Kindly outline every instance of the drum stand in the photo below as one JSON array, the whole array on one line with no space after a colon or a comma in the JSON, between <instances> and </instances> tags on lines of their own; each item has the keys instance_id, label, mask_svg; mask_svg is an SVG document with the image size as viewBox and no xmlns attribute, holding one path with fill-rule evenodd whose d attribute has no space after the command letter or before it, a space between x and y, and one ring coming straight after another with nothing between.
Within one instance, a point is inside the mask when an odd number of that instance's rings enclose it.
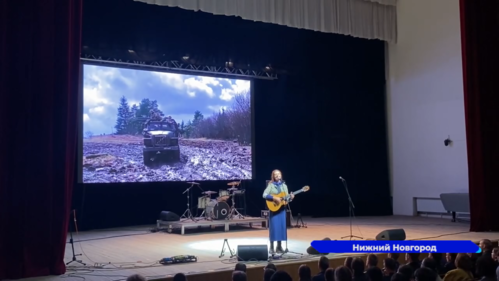
<instances>
[{"instance_id":1,"label":"drum stand","mask_svg":"<svg viewBox=\"0 0 499 281\"><path fill-rule=\"evenodd\" d=\"M235 195L233 194L231 195L232 205L231 210L228 216L227 215L227 219L232 219L237 218L242 219L246 218L236 209L236 206L234 198Z\"/></svg>"},{"instance_id":2,"label":"drum stand","mask_svg":"<svg viewBox=\"0 0 499 281\"><path fill-rule=\"evenodd\" d=\"M203 211L200 216L201 219L210 221L214 220L209 216L211 215L206 212L207 208L206 206L203 210Z\"/></svg>"},{"instance_id":3,"label":"drum stand","mask_svg":"<svg viewBox=\"0 0 499 281\"><path fill-rule=\"evenodd\" d=\"M193 220L191 221L197 222L192 213L190 206L190 198L191 198L190 194L191 189L194 185L195 184L191 184L191 186L184 191L183 194L187 194L187 208L184 212L180 219L182 221Z\"/></svg>"}]
</instances>

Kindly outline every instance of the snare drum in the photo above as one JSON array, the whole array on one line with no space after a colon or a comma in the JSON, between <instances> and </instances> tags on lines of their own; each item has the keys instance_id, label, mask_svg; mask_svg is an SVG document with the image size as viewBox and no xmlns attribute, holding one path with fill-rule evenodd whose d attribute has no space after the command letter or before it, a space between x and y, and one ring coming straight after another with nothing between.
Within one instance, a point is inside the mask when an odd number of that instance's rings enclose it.
<instances>
[{"instance_id":1,"label":"snare drum","mask_svg":"<svg viewBox=\"0 0 499 281\"><path fill-rule=\"evenodd\" d=\"M205 209L208 205L209 201L210 203L210 198L205 196L201 197L199 197L198 200L198 209Z\"/></svg>"},{"instance_id":2,"label":"snare drum","mask_svg":"<svg viewBox=\"0 0 499 281\"><path fill-rule=\"evenodd\" d=\"M228 204L224 202L220 202L212 201L213 202L209 202L206 208L206 212L208 216L215 220L223 220L227 218L229 214L230 210L229 206Z\"/></svg>"},{"instance_id":3,"label":"snare drum","mask_svg":"<svg viewBox=\"0 0 499 281\"><path fill-rule=\"evenodd\" d=\"M227 190L219 190L219 195L221 196L217 197L217 201L219 202L223 202L227 201L230 197L230 192Z\"/></svg>"}]
</instances>

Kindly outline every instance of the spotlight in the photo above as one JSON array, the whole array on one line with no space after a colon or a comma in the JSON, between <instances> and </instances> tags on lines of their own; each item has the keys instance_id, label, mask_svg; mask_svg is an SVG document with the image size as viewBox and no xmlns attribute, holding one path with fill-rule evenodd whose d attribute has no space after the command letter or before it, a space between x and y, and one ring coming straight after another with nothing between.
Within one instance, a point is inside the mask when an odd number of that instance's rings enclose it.
<instances>
[{"instance_id":1,"label":"spotlight","mask_svg":"<svg viewBox=\"0 0 499 281\"><path fill-rule=\"evenodd\" d=\"M273 69L272 68L270 64L265 67L265 71L269 72Z\"/></svg>"},{"instance_id":2,"label":"spotlight","mask_svg":"<svg viewBox=\"0 0 499 281\"><path fill-rule=\"evenodd\" d=\"M187 60L189 59L189 55L186 55L181 58L186 61Z\"/></svg>"},{"instance_id":3,"label":"spotlight","mask_svg":"<svg viewBox=\"0 0 499 281\"><path fill-rule=\"evenodd\" d=\"M231 61L229 61L225 63L226 67L228 67L232 68L233 66L233 62Z\"/></svg>"},{"instance_id":4,"label":"spotlight","mask_svg":"<svg viewBox=\"0 0 499 281\"><path fill-rule=\"evenodd\" d=\"M128 52L132 54L135 53L134 50L129 49Z\"/></svg>"}]
</instances>

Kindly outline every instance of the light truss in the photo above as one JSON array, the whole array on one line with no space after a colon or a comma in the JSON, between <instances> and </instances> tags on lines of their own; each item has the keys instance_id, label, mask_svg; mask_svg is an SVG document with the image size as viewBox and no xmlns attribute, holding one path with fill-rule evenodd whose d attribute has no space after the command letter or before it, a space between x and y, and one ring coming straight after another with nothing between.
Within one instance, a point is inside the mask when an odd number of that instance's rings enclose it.
<instances>
[{"instance_id":1,"label":"light truss","mask_svg":"<svg viewBox=\"0 0 499 281\"><path fill-rule=\"evenodd\" d=\"M165 71L188 74L195 74L200 75L204 74L231 77L239 77L259 79L274 80L278 78L277 74L269 72L263 71L248 70L235 68L198 65L176 61L160 61L148 62L136 60L125 60L85 54L81 56L81 61L91 64L109 64L126 67L139 68L160 69Z\"/></svg>"}]
</instances>

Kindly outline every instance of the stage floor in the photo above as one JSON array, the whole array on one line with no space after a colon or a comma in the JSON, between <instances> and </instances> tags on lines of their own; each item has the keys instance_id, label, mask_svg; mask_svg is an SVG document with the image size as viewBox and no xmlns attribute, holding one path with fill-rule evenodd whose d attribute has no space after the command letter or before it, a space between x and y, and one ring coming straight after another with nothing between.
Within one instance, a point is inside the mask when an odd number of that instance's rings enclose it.
<instances>
[{"instance_id":1,"label":"stage floor","mask_svg":"<svg viewBox=\"0 0 499 281\"><path fill-rule=\"evenodd\" d=\"M183 236L176 233L159 232L153 233L149 232L155 225L83 232L74 235L75 251L87 266L80 266L76 263L69 265L65 280L123 280L132 273L139 273L151 279L160 278L180 272L191 274L223 270L232 270L237 261L230 258L230 253L219 259L224 239L228 239L230 247L235 251L238 245L251 244L268 244L268 230L259 226L231 228L230 232L224 232L223 227L212 228L208 227L200 229L196 232L190 231ZM408 239L456 240L463 239L477 241L486 238L494 240L499 238L499 232L477 233L469 232L469 223L452 223L450 219L415 217L391 216L389 217L361 217L354 219L353 234L368 239L373 239L380 232L386 229L404 228ZM290 251L303 254L303 256L292 255L287 259L275 261L276 265L280 263L295 262L299 259L303 260L318 259L306 255L306 250L312 240L319 240L329 236L332 240L349 235L349 218L303 218L307 228L292 228L288 230L288 247ZM196 255L199 262L164 266L157 263L160 259L176 255ZM67 244L65 258L66 263L72 259L71 245ZM58 276L38 278L29 278L35 280L60 280ZM253 262L247 266L264 266L266 262ZM342 255L330 255L330 257Z\"/></svg>"}]
</instances>

